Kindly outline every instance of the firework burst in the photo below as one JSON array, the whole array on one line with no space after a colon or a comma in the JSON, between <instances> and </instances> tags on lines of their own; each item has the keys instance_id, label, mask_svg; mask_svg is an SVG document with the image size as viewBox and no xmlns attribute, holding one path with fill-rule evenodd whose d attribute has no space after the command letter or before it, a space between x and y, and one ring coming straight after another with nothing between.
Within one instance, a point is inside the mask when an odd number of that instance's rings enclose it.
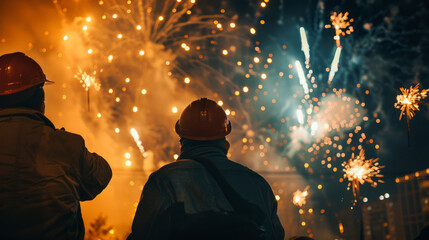
<instances>
[{"instance_id":1,"label":"firework burst","mask_svg":"<svg viewBox=\"0 0 429 240\"><path fill-rule=\"evenodd\" d=\"M399 118L400 121L402 117L405 114L407 118L407 124L409 128L409 120L413 117L415 116L415 112L420 110L419 108L419 104L424 102L420 101L427 97L427 93L429 89L424 89L420 91L419 88L419 82L417 85L413 87L411 85L410 89L403 88L399 88L402 94L398 95L397 96L397 101L394 105L394 107L401 110L401 111Z\"/></svg>"},{"instance_id":2,"label":"firework burst","mask_svg":"<svg viewBox=\"0 0 429 240\"><path fill-rule=\"evenodd\" d=\"M370 183L372 187L376 187L378 182L383 182L380 178L376 182L371 178L379 178L384 177L380 173L380 169L385 166L380 166L378 162L379 158L366 160L365 158L365 154L363 149L361 149L359 155L355 157L354 152L348 162L343 162L343 166L344 178L348 179L349 183L348 188L352 186L354 196L358 199L359 193L359 185L366 182Z\"/></svg>"},{"instance_id":3,"label":"firework burst","mask_svg":"<svg viewBox=\"0 0 429 240\"><path fill-rule=\"evenodd\" d=\"M205 5L197 6L195 0L180 1L176 0L160 1L151 0L127 1L106 0L97 2L98 4L86 3L88 15L82 17L79 13L71 18L72 10L64 11L65 7L58 2L54 2L64 18L64 34L61 41L65 50L64 54L72 63L70 69L77 69L77 77L87 91L89 110L89 87L97 87L97 94L91 94L91 107L108 118L92 118L99 127L99 121L109 121L106 126L120 125L126 129L139 128L139 133L149 139L141 139L147 149L159 154L158 158L163 161L173 160L173 156L177 151L177 142L165 140L176 138L170 130L178 116L176 115L190 100L200 96L213 96L214 89L221 87L226 92L219 92L215 97L228 95L224 93L237 88L231 79L222 74L221 69L228 66L229 60L237 48L233 41L240 36L234 31L239 28L223 9L222 14L210 14L212 8ZM113 129L105 129L115 137L120 132ZM77 62L80 66L72 66ZM97 81L94 80L97 72Z\"/></svg>"},{"instance_id":4,"label":"firework burst","mask_svg":"<svg viewBox=\"0 0 429 240\"><path fill-rule=\"evenodd\" d=\"M340 38L340 36L343 36L351 34L354 31L353 26L349 25L355 20L353 18L349 19L348 16L349 12L343 13L339 13L335 12L330 16L331 24L326 25L325 28L329 28L333 27L335 29L335 33L334 40L336 40L337 47L341 47Z\"/></svg>"},{"instance_id":5,"label":"firework burst","mask_svg":"<svg viewBox=\"0 0 429 240\"><path fill-rule=\"evenodd\" d=\"M90 87L95 87L93 88L97 91L99 91L101 86L100 83L97 82L95 77L96 73L94 70L92 75L85 72L83 72L79 67L79 71L75 76L76 79L80 80L80 84L81 82L83 89L84 87L86 91L88 91Z\"/></svg>"}]
</instances>

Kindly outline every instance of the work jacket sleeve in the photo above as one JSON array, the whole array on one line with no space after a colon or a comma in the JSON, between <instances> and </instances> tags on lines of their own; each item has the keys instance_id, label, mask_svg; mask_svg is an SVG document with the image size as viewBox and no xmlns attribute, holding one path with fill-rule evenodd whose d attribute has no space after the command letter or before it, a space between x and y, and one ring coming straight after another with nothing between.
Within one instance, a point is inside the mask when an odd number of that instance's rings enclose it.
<instances>
[{"instance_id":1,"label":"work jacket sleeve","mask_svg":"<svg viewBox=\"0 0 429 240\"><path fill-rule=\"evenodd\" d=\"M168 196L163 192L158 180L155 174L152 174L149 178L147 182L144 187L141 198L137 208L132 226L132 231L126 240L138 240L165 239L161 235L168 236L169 232L157 233L153 233L154 226L157 218L161 213L171 202ZM165 231L169 231L166 228Z\"/></svg>"},{"instance_id":2,"label":"work jacket sleeve","mask_svg":"<svg viewBox=\"0 0 429 240\"><path fill-rule=\"evenodd\" d=\"M277 202L274 197L272 199L273 201L271 215L271 220L273 227L274 238L273 239L279 240L283 240L285 236L285 234L283 226L282 226L278 216L277 213Z\"/></svg>"},{"instance_id":3,"label":"work jacket sleeve","mask_svg":"<svg viewBox=\"0 0 429 240\"><path fill-rule=\"evenodd\" d=\"M95 153L90 153L84 145L83 148L79 161L80 159L79 165L80 189L79 193L81 201L90 200L94 199L108 184L112 176L112 171L109 165L105 159Z\"/></svg>"},{"instance_id":4,"label":"work jacket sleeve","mask_svg":"<svg viewBox=\"0 0 429 240\"><path fill-rule=\"evenodd\" d=\"M270 232L270 236L267 236L267 239L274 240L284 240L285 234L284 229L279 219L277 212L277 208L278 204L273 192L269 184L264 180L265 187L268 201L268 208L269 214L265 220L269 222L268 227L271 228L268 232Z\"/></svg>"}]
</instances>

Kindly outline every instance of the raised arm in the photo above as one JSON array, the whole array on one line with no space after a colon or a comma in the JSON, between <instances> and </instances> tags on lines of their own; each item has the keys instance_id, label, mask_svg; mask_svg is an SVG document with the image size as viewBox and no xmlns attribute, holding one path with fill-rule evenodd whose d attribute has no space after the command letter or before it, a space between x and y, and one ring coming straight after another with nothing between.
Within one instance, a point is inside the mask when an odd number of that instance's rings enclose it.
<instances>
[{"instance_id":1,"label":"raised arm","mask_svg":"<svg viewBox=\"0 0 429 240\"><path fill-rule=\"evenodd\" d=\"M112 177L112 171L109 165L105 159L95 153L90 153L84 145L83 148L80 159L78 172L81 181L79 193L81 201L90 200L94 199L108 184Z\"/></svg>"}]
</instances>

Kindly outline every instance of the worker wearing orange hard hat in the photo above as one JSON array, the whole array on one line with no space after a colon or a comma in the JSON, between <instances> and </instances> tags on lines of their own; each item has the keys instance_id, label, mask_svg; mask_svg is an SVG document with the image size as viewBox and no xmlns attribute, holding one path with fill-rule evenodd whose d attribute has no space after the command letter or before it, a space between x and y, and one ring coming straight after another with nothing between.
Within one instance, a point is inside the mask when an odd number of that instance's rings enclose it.
<instances>
[{"instance_id":1,"label":"worker wearing orange hard hat","mask_svg":"<svg viewBox=\"0 0 429 240\"><path fill-rule=\"evenodd\" d=\"M62 130L56 129L51 121L44 115L45 107L43 85L49 82L38 63L31 58L22 53L17 52L0 56L0 239L84 239L85 230L81 214L80 201L93 199L105 188L111 179L112 174L109 164L100 156L88 151L81 136Z\"/></svg>"},{"instance_id":2,"label":"worker wearing orange hard hat","mask_svg":"<svg viewBox=\"0 0 429 240\"><path fill-rule=\"evenodd\" d=\"M222 107L212 100L205 98L201 98L189 104L183 111L175 126L176 133L180 136L181 152L177 160L152 173L142 192L142 197L138 206L128 240L145 239L273 239L284 239L284 231L277 215L277 202L269 185L261 176L250 169L228 159L227 155L230 145L225 137L232 131L231 123Z\"/></svg>"}]
</instances>

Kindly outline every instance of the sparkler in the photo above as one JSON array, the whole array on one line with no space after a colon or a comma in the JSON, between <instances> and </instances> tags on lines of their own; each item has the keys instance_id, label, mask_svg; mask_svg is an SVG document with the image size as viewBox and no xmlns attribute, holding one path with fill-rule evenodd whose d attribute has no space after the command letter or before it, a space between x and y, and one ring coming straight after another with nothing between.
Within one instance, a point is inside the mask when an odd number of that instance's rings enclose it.
<instances>
[{"instance_id":1,"label":"sparkler","mask_svg":"<svg viewBox=\"0 0 429 240\"><path fill-rule=\"evenodd\" d=\"M348 162L343 162L343 166L344 178L347 178L349 182L348 188L352 185L353 194L356 199L359 199L359 188L360 184L364 184L366 182L370 183L372 187L376 187L378 182L384 182L379 178L376 182L371 178L375 177L380 178L384 176L380 174L380 169L385 166L380 166L378 162L379 158L366 160L365 158L365 154L363 149L361 149L359 155L355 157L354 152Z\"/></svg>"},{"instance_id":2,"label":"sparkler","mask_svg":"<svg viewBox=\"0 0 429 240\"><path fill-rule=\"evenodd\" d=\"M413 88L411 85L410 89L403 88L399 88L402 94L398 95L397 96L397 101L394 105L394 107L401 110L400 117L399 115L399 120L401 120L402 116L406 114L407 122L408 132L409 134L410 126L409 122L411 118L415 116L415 112L420 110L419 108L419 104L422 103L428 103L421 100L427 97L427 92L429 92L429 89L425 89L419 90L419 83L417 83Z\"/></svg>"},{"instance_id":3,"label":"sparkler","mask_svg":"<svg viewBox=\"0 0 429 240\"><path fill-rule=\"evenodd\" d=\"M411 118L415 116L415 111L419 111L419 104L422 103L427 103L421 100L427 97L427 93L429 89L424 89L421 91L419 91L419 83L414 87L410 86L410 89L400 88L400 90L402 94L401 95L397 95L397 101L394 105L394 107L400 109L401 111L399 119L400 121L402 117L402 115L406 115L407 130L408 140L408 146L410 143L409 144L410 132L410 124L409 122Z\"/></svg>"},{"instance_id":4,"label":"sparkler","mask_svg":"<svg viewBox=\"0 0 429 240\"><path fill-rule=\"evenodd\" d=\"M365 157L364 151L365 150L361 149L359 155L355 157L354 152L348 162L343 162L343 166L344 178L349 179L348 190L352 184L353 194L355 198L355 202L352 204L356 206L356 211L354 212L358 215L359 223L360 234L361 240L363 236L363 219L361 207L361 200L359 187L366 182L370 183L372 187L376 187L378 182L384 182L379 178L376 182L371 178L375 177L380 178L384 176L380 174L380 169L384 167L379 165L378 158L366 160Z\"/></svg>"},{"instance_id":5,"label":"sparkler","mask_svg":"<svg viewBox=\"0 0 429 240\"><path fill-rule=\"evenodd\" d=\"M307 186L303 191L299 190L299 189L293 193L293 198L292 200L293 204L300 207L306 204L306 198L308 195L308 190L309 186Z\"/></svg>"},{"instance_id":6,"label":"sparkler","mask_svg":"<svg viewBox=\"0 0 429 240\"><path fill-rule=\"evenodd\" d=\"M95 81L97 80L95 79L96 71L93 71L93 75L88 74L85 72L83 72L81 68L78 68L78 72L75 76L75 78L79 79L82 86L86 91L87 93L87 103L88 111L90 111L90 87L93 86L96 91L99 91L101 86L101 84Z\"/></svg>"},{"instance_id":7,"label":"sparkler","mask_svg":"<svg viewBox=\"0 0 429 240\"><path fill-rule=\"evenodd\" d=\"M340 40L340 36L343 36L351 34L354 31L353 26L350 26L350 23L354 21L354 18L348 19L348 14L350 13L346 12L345 14L335 12L330 16L331 24L325 25L325 28L329 28L333 27L335 29L335 33L334 40L336 40L337 47L341 47Z\"/></svg>"}]
</instances>

